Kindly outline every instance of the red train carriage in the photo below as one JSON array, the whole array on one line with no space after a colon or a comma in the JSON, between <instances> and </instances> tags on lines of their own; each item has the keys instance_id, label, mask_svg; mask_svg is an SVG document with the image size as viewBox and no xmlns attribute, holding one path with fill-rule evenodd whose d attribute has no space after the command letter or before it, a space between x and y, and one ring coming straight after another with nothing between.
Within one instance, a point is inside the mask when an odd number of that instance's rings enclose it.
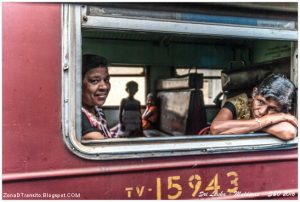
<instances>
[{"instance_id":1,"label":"red train carriage","mask_svg":"<svg viewBox=\"0 0 300 202\"><path fill-rule=\"evenodd\" d=\"M222 89L220 71L238 69L250 76L253 70L261 70L263 65L273 72L282 72L297 84L297 3L161 3L126 3L65 4L51 3L3 3L2 25L3 29L3 143L3 199L213 199L296 199L298 195L298 172L297 140L283 141L268 134L212 135L197 135L207 122L211 121L221 107L212 100ZM97 53L110 59L113 78L117 81L132 79L140 80L141 102L144 108L147 92L156 92L162 99L161 118L156 129L148 132L144 138L109 139L98 141L81 141L81 56L85 53ZM108 100L103 108L111 126L118 122L118 105ZM179 77L181 72L193 72L196 68L196 73L201 73L201 86L195 87L189 77ZM120 88L112 86L111 95L117 97ZM172 91L173 83L185 86Z\"/></svg>"}]
</instances>

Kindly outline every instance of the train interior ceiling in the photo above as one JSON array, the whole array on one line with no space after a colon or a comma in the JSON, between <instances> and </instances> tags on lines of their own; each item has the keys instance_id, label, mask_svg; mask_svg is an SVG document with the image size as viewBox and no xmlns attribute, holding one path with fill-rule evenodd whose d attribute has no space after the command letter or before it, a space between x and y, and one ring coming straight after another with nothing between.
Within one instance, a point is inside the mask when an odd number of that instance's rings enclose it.
<instances>
[{"instance_id":1,"label":"train interior ceiling","mask_svg":"<svg viewBox=\"0 0 300 202\"><path fill-rule=\"evenodd\" d=\"M235 91L232 95L245 91L251 91L255 82L271 72L282 73L289 77L291 69L292 45L291 41L256 39L202 35L196 35L176 33L148 32L142 31L112 30L85 28L82 31L82 54L89 53L99 54L107 58L111 64L110 68L112 78L120 78L126 81L139 79L139 92L136 97L141 101L143 111L145 107L146 95L151 92L155 94L160 108L160 118L156 126L156 132L152 135L161 136L194 135L212 121L222 106L222 99L231 94L222 85L221 77L238 74L241 88L234 87ZM117 102L111 104L109 96L104 108L110 128L119 122L119 106ZM115 82L119 84L112 84L110 96L120 96L120 91L124 91L126 97L124 82ZM188 86L171 88L181 80L188 80ZM190 84L192 78L201 83L196 87ZM137 67L143 68L141 72L128 71ZM215 98L223 92L220 99ZM200 122L204 124L195 128ZM161 87L166 84L172 86ZM151 133L146 136L152 137ZM112 72L115 66L116 71ZM121 100L121 96L116 100ZM126 72L134 72L126 74ZM193 73L197 73L195 77ZM123 68L120 72L117 71Z\"/></svg>"}]
</instances>

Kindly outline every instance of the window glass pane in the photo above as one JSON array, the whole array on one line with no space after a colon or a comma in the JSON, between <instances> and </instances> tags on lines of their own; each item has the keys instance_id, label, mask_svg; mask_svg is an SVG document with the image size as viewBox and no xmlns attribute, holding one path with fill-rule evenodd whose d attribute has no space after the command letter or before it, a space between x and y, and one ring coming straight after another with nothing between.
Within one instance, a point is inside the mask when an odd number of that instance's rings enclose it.
<instances>
[{"instance_id":1,"label":"window glass pane","mask_svg":"<svg viewBox=\"0 0 300 202\"><path fill-rule=\"evenodd\" d=\"M212 70L208 69L197 69L197 72L196 69L180 68L176 68L176 75L184 75L190 73L202 73L204 77L213 76L218 76L220 77L221 75L221 71L223 70L217 69Z\"/></svg>"},{"instance_id":2,"label":"window glass pane","mask_svg":"<svg viewBox=\"0 0 300 202\"><path fill-rule=\"evenodd\" d=\"M185 75L189 73L202 73L204 77L203 90L202 88L204 99L205 106L206 105L215 105L215 103L213 103L213 101L218 94L222 91L221 83L221 79L219 78L214 78L212 79L208 77L221 77L221 69L212 69L214 70L208 69L197 69L197 72L195 68L191 69L181 67L183 68L176 68L176 75L180 76L181 75Z\"/></svg>"},{"instance_id":3,"label":"window glass pane","mask_svg":"<svg viewBox=\"0 0 300 202\"><path fill-rule=\"evenodd\" d=\"M221 79L204 79L203 87L202 92L203 90L204 101L205 105L214 105L215 103L213 101L218 94L219 93L222 91L221 84Z\"/></svg>"},{"instance_id":4,"label":"window glass pane","mask_svg":"<svg viewBox=\"0 0 300 202\"><path fill-rule=\"evenodd\" d=\"M134 97L138 100L140 101L141 105L145 105L145 93L146 89L145 86L145 77L132 77L134 76L128 77L123 77L125 76L120 77L116 76L112 76L110 79L111 87L110 93L109 94L104 105L105 106L119 106L122 98L128 97L128 94L125 89L126 87L126 83L130 81L134 81L138 83L138 91Z\"/></svg>"},{"instance_id":5,"label":"window glass pane","mask_svg":"<svg viewBox=\"0 0 300 202\"><path fill-rule=\"evenodd\" d=\"M125 66L121 67L114 66L112 67L108 67L109 73L111 75L140 75L144 74L144 68L142 67L123 67Z\"/></svg>"}]
</instances>

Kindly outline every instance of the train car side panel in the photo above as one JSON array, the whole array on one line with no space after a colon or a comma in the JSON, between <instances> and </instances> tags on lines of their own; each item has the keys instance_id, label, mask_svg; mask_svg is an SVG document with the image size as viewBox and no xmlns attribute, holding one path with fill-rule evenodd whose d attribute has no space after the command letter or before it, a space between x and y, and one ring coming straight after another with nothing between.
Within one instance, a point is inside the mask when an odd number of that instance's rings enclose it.
<instances>
[{"instance_id":1,"label":"train car side panel","mask_svg":"<svg viewBox=\"0 0 300 202\"><path fill-rule=\"evenodd\" d=\"M55 167L59 165L65 152L60 134L60 86L60 59L61 55L60 46L60 5L56 4L38 4L16 3L3 3L3 94L3 172L23 172L42 169L51 165Z\"/></svg>"},{"instance_id":2,"label":"train car side panel","mask_svg":"<svg viewBox=\"0 0 300 202\"><path fill-rule=\"evenodd\" d=\"M153 170L137 172L107 173L91 175L82 175L66 178L62 182L60 178L31 181L21 181L16 184L8 183L5 190L9 199L9 194L14 193L19 193L19 199L79 199L137 199L196 199L205 198L232 199L263 198L270 199L276 197L288 198L289 197L297 197L297 190L293 189L297 186L297 179L293 177L298 173L294 168L298 166L296 161L274 161L272 162L252 162L252 164L239 164L200 166L196 166L193 168L176 168L165 170ZM289 169L288 173L282 172ZM285 182L280 181L285 178Z\"/></svg>"}]
</instances>

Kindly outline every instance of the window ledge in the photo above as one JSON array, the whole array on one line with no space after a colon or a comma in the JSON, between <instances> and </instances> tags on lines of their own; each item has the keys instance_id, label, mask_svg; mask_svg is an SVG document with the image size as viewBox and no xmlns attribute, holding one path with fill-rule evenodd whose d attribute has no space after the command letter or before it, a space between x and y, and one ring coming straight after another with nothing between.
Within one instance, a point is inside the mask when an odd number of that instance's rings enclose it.
<instances>
[{"instance_id":1,"label":"window ledge","mask_svg":"<svg viewBox=\"0 0 300 202\"><path fill-rule=\"evenodd\" d=\"M265 133L258 134L223 135L189 136L166 137L144 138L136 138L132 139L128 138L99 140L82 141L82 148L78 148L78 152L89 153L85 158L95 160L100 159L104 160L109 159L138 158L152 157L173 156L185 155L206 154L228 153L237 152L244 152L268 150L290 149L297 148L298 138L288 141L284 141Z\"/></svg>"}]
</instances>

